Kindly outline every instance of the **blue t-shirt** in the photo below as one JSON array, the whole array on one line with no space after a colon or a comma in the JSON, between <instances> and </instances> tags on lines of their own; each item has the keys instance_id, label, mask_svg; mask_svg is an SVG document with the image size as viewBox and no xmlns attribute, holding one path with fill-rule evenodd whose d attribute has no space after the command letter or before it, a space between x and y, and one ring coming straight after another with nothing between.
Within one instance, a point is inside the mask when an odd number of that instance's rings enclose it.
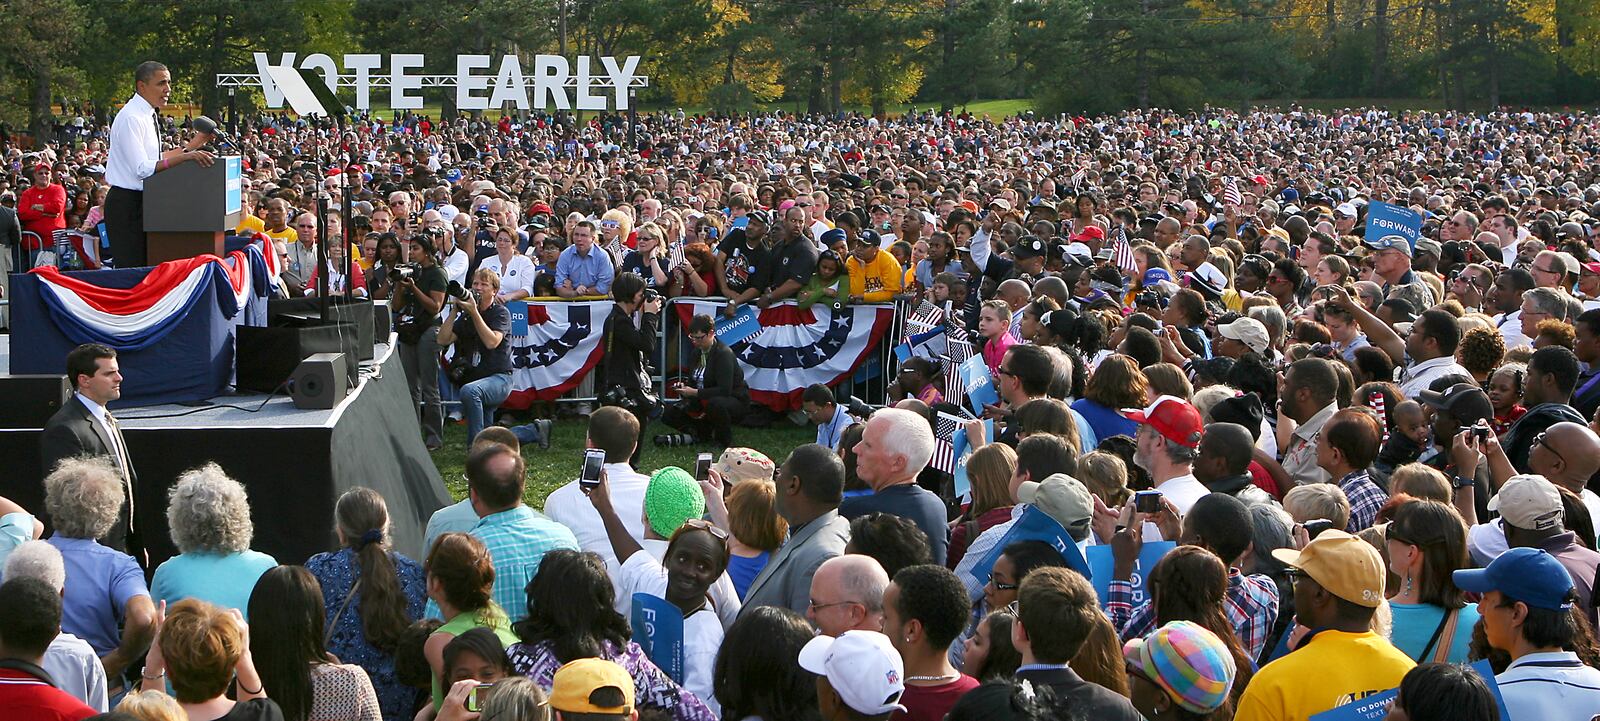
<instances>
[{"instance_id":1,"label":"blue t-shirt","mask_svg":"<svg viewBox=\"0 0 1600 721\"><path fill-rule=\"evenodd\" d=\"M1088 421L1097 439L1102 440L1117 435L1136 436L1137 423L1124 417L1118 410L1108 408L1095 401L1085 398L1072 403L1071 409L1076 411Z\"/></svg>"},{"instance_id":2,"label":"blue t-shirt","mask_svg":"<svg viewBox=\"0 0 1600 721\"><path fill-rule=\"evenodd\" d=\"M1416 661L1423 653L1444 616L1444 608L1426 604L1405 604L1390 602L1393 618L1391 639L1392 645ZM1476 605L1469 603L1459 611L1453 642L1442 638L1438 643L1451 643L1450 652L1446 661L1450 663L1461 663L1466 662L1473 629L1480 617ZM1419 659L1423 662L1431 660L1434 650L1428 650L1428 658Z\"/></svg>"},{"instance_id":3,"label":"blue t-shirt","mask_svg":"<svg viewBox=\"0 0 1600 721\"><path fill-rule=\"evenodd\" d=\"M156 602L165 601L170 605L186 598L197 598L227 609L237 609L248 618L248 602L255 585L263 574L278 564L271 556L249 549L235 554L195 553L181 554L166 561L157 568L151 586L151 596Z\"/></svg>"},{"instance_id":4,"label":"blue t-shirt","mask_svg":"<svg viewBox=\"0 0 1600 721\"><path fill-rule=\"evenodd\" d=\"M758 555L753 557L731 556L726 571L741 601L745 599L748 588L770 560L770 552L764 551Z\"/></svg>"}]
</instances>

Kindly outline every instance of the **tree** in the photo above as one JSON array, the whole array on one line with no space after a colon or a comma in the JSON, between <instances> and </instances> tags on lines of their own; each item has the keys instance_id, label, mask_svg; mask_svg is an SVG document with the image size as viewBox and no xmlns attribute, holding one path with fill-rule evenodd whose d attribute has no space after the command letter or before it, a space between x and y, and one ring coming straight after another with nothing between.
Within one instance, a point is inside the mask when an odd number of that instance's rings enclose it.
<instances>
[{"instance_id":1,"label":"tree","mask_svg":"<svg viewBox=\"0 0 1600 721\"><path fill-rule=\"evenodd\" d=\"M4 43L0 51L0 70L4 75L4 87L20 89L22 97L11 97L16 106L27 107L29 128L35 137L47 137L53 119L52 104L54 84L71 66L63 67L62 59L70 57L81 37L82 9L74 0L0 0L0 14L8 19L8 29L14 33L13 38L28 41Z\"/></svg>"}]
</instances>

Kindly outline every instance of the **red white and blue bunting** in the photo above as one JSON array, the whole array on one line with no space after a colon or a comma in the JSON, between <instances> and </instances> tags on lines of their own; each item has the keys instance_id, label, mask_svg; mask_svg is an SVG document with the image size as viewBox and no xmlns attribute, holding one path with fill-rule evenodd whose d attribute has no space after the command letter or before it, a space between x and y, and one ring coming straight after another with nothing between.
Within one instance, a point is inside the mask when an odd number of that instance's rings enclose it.
<instances>
[{"instance_id":1,"label":"red white and blue bunting","mask_svg":"<svg viewBox=\"0 0 1600 721\"><path fill-rule=\"evenodd\" d=\"M780 412L800 408L800 395L807 386L818 383L832 386L850 377L880 343L892 324L894 310L892 305L849 305L836 312L822 303L803 310L792 301L785 301L761 311L758 318L762 331L730 346L744 372L754 401ZM718 317L726 302L719 299L676 300L673 306L685 326L695 313Z\"/></svg>"},{"instance_id":2,"label":"red white and blue bunting","mask_svg":"<svg viewBox=\"0 0 1600 721\"><path fill-rule=\"evenodd\" d=\"M555 399L577 386L598 363L604 353L600 341L606 320L615 307L613 300L568 302L546 301L513 302L507 305L513 316L513 335L508 337L511 345L513 391L501 407L514 410L526 408L534 401ZM518 335L524 325L518 315L526 313L526 334Z\"/></svg>"},{"instance_id":3,"label":"red white and blue bunting","mask_svg":"<svg viewBox=\"0 0 1600 721\"><path fill-rule=\"evenodd\" d=\"M53 321L74 341L101 343L121 351L139 350L159 342L201 302L214 298L225 317L232 318L254 297L264 297L269 291L268 265L258 246L230 253L226 259L207 254L157 265L137 284L130 288L101 287L68 275L50 265L30 270L41 282L41 297Z\"/></svg>"}]
</instances>

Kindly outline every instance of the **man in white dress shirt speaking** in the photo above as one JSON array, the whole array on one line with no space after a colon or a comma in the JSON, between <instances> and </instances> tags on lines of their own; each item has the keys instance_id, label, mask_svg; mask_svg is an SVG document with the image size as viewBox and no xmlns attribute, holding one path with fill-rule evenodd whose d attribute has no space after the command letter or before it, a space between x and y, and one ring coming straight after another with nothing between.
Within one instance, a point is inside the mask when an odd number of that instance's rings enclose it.
<instances>
[{"instance_id":1,"label":"man in white dress shirt speaking","mask_svg":"<svg viewBox=\"0 0 1600 721\"><path fill-rule=\"evenodd\" d=\"M105 178L111 186L105 202L106 227L114 265L123 268L145 266L147 259L146 237L143 216L143 182L152 175L183 163L193 161L204 167L215 161L212 153L199 149L211 139L207 134L196 134L181 148L162 152L157 114L171 97L171 76L165 65L147 60L135 69L135 95L118 111L111 128L109 155Z\"/></svg>"}]
</instances>

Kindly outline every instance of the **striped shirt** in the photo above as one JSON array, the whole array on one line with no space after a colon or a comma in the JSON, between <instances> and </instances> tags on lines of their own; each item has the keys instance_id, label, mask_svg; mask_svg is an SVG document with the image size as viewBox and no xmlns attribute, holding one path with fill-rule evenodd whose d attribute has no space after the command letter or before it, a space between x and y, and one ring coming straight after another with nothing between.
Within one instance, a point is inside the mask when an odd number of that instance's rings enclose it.
<instances>
[{"instance_id":1,"label":"striped shirt","mask_svg":"<svg viewBox=\"0 0 1600 721\"><path fill-rule=\"evenodd\" d=\"M1279 607L1279 589L1272 580L1262 575L1245 575L1235 568L1229 568L1229 585L1226 595L1226 613L1241 645L1251 658L1259 658L1276 621ZM1144 637L1156 630L1155 610L1152 602L1146 600L1135 609L1133 602L1133 587L1130 581L1113 579L1110 583L1106 610L1123 641Z\"/></svg>"}]
</instances>

